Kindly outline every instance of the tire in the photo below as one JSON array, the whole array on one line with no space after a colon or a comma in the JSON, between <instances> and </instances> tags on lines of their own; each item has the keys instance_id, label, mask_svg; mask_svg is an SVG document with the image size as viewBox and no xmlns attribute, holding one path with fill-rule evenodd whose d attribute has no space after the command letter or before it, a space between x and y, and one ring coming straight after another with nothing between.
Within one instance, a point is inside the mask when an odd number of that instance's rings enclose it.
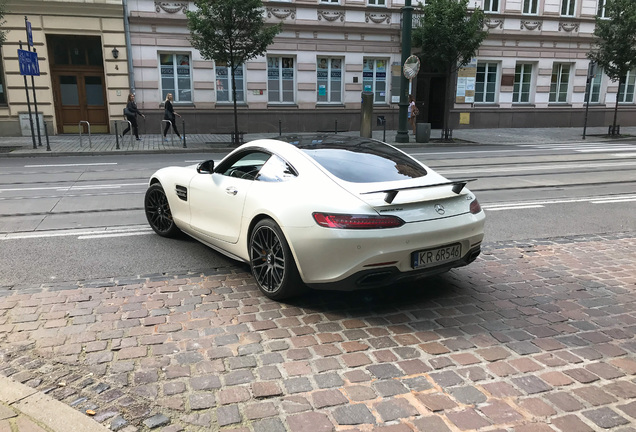
<instances>
[{"instance_id":1,"label":"tire","mask_svg":"<svg viewBox=\"0 0 636 432\"><path fill-rule=\"evenodd\" d=\"M145 195L144 204L145 213L149 224L156 233L162 237L173 238L177 236L180 232L173 219L165 191L159 183L153 183L147 190Z\"/></svg>"},{"instance_id":2,"label":"tire","mask_svg":"<svg viewBox=\"0 0 636 432\"><path fill-rule=\"evenodd\" d=\"M251 233L249 244L250 268L259 289L264 295L273 300L280 300L292 297L300 294L304 291L305 287L301 279L294 259L288 244L282 232L276 223L270 219L265 219L258 222Z\"/></svg>"}]
</instances>

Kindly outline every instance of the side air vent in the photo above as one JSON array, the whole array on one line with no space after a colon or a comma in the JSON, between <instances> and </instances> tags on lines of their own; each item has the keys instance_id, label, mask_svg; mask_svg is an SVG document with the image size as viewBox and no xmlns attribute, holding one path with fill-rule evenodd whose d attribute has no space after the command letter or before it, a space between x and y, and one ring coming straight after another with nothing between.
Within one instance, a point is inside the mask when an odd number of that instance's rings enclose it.
<instances>
[{"instance_id":1,"label":"side air vent","mask_svg":"<svg viewBox=\"0 0 636 432\"><path fill-rule=\"evenodd\" d=\"M176 193L179 198L184 201L187 201L187 188L183 186L177 185L176 188Z\"/></svg>"}]
</instances>

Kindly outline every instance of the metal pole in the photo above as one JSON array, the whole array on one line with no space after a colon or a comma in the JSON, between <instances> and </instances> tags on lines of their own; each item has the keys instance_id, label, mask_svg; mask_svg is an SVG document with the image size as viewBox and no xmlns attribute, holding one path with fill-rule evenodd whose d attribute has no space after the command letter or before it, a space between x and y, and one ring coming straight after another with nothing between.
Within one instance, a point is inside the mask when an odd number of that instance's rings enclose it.
<instances>
[{"instance_id":1,"label":"metal pole","mask_svg":"<svg viewBox=\"0 0 636 432\"><path fill-rule=\"evenodd\" d=\"M590 62L588 69L586 88L586 108L584 122L583 136L582 137L585 141L586 137L586 132L588 115L590 98L591 88L591 84L593 77L595 74L595 62Z\"/></svg>"},{"instance_id":2,"label":"metal pole","mask_svg":"<svg viewBox=\"0 0 636 432\"><path fill-rule=\"evenodd\" d=\"M36 92L33 75L31 75L32 87L34 103L35 112L36 116L36 122L38 138L38 142L39 146L42 146L41 133L39 119L37 100L36 96ZM36 52L35 47L32 52Z\"/></svg>"},{"instance_id":3,"label":"metal pole","mask_svg":"<svg viewBox=\"0 0 636 432\"><path fill-rule=\"evenodd\" d=\"M401 143L408 143L409 139L407 127L407 122L409 81L402 72L400 79L400 98L399 107L398 130L396 137L396 142ZM402 51L401 68L403 68L405 62L410 55L411 49L412 9L411 0L405 0L405 6L402 10Z\"/></svg>"},{"instance_id":4,"label":"metal pole","mask_svg":"<svg viewBox=\"0 0 636 432\"><path fill-rule=\"evenodd\" d=\"M282 122L279 118L278 124L279 122L279 136L282 136Z\"/></svg>"},{"instance_id":5,"label":"metal pole","mask_svg":"<svg viewBox=\"0 0 636 432\"><path fill-rule=\"evenodd\" d=\"M338 123L336 118L335 123L335 134L339 133L338 132Z\"/></svg>"},{"instance_id":6,"label":"metal pole","mask_svg":"<svg viewBox=\"0 0 636 432\"><path fill-rule=\"evenodd\" d=\"M27 103L31 132L33 145L33 149L37 149L37 145L36 144L34 128L32 114L31 110L29 93L26 75L23 75L26 94ZM22 50L22 41L19 41L19 45L21 50Z\"/></svg>"},{"instance_id":7,"label":"metal pole","mask_svg":"<svg viewBox=\"0 0 636 432\"><path fill-rule=\"evenodd\" d=\"M116 137L116 149L118 150L120 149L119 142L118 124L118 122L116 121L114 122ZM123 142L122 143L123 145Z\"/></svg>"}]
</instances>

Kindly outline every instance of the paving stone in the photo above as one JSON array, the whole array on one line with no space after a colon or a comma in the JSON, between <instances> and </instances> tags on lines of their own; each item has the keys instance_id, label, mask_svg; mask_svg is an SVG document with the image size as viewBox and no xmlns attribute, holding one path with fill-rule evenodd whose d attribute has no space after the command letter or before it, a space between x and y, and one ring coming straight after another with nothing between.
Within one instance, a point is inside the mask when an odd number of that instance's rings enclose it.
<instances>
[{"instance_id":1,"label":"paving stone","mask_svg":"<svg viewBox=\"0 0 636 432\"><path fill-rule=\"evenodd\" d=\"M279 386L277 382L269 381L264 382L258 381L251 384L252 393L255 398L264 398L281 395L282 391Z\"/></svg>"},{"instance_id":2,"label":"paving stone","mask_svg":"<svg viewBox=\"0 0 636 432\"><path fill-rule=\"evenodd\" d=\"M367 406L363 404L354 404L350 405L338 407L333 411L333 417L339 425L348 425L371 424L375 424L375 418L369 410Z\"/></svg>"},{"instance_id":3,"label":"paving stone","mask_svg":"<svg viewBox=\"0 0 636 432\"><path fill-rule=\"evenodd\" d=\"M337 373L326 373L324 374L319 374L314 376L314 379L319 388L323 389L326 388L340 387L344 385L344 382Z\"/></svg>"},{"instance_id":4,"label":"paving stone","mask_svg":"<svg viewBox=\"0 0 636 432\"><path fill-rule=\"evenodd\" d=\"M608 429L622 425L631 423L626 419L619 414L608 407L604 407L597 409L583 412L583 415L601 428Z\"/></svg>"},{"instance_id":5,"label":"paving stone","mask_svg":"<svg viewBox=\"0 0 636 432\"><path fill-rule=\"evenodd\" d=\"M599 388L595 386L585 386L587 387L578 388L573 390L572 393L581 399L587 402L593 406L607 405L617 401L617 399Z\"/></svg>"},{"instance_id":6,"label":"paving stone","mask_svg":"<svg viewBox=\"0 0 636 432\"><path fill-rule=\"evenodd\" d=\"M523 391L528 394L534 394L547 391L553 388L539 378L532 376L525 376L518 378L512 378L511 381L518 387Z\"/></svg>"},{"instance_id":7,"label":"paving stone","mask_svg":"<svg viewBox=\"0 0 636 432\"><path fill-rule=\"evenodd\" d=\"M491 423L487 420L479 415L474 409L469 408L458 411L446 412L447 418L456 426L460 429L465 430L476 430L483 427L489 426Z\"/></svg>"},{"instance_id":8,"label":"paving stone","mask_svg":"<svg viewBox=\"0 0 636 432\"><path fill-rule=\"evenodd\" d=\"M462 387L451 388L449 391L453 398L463 404L472 405L484 402L487 400L487 397L480 391L474 387L470 386Z\"/></svg>"},{"instance_id":9,"label":"paving stone","mask_svg":"<svg viewBox=\"0 0 636 432\"><path fill-rule=\"evenodd\" d=\"M424 376L419 376L417 377L402 379L402 383L407 386L410 390L418 392L422 391L427 390L433 387L432 383Z\"/></svg>"},{"instance_id":10,"label":"paving stone","mask_svg":"<svg viewBox=\"0 0 636 432\"><path fill-rule=\"evenodd\" d=\"M397 367L391 364L380 364L378 365L371 365L366 368L369 372L379 379L395 378L403 375Z\"/></svg>"},{"instance_id":11,"label":"paving stone","mask_svg":"<svg viewBox=\"0 0 636 432\"><path fill-rule=\"evenodd\" d=\"M312 390L312 386L309 380L305 377L297 377L295 378L291 378L284 381L284 385L288 393L296 393L307 392Z\"/></svg>"},{"instance_id":12,"label":"paving stone","mask_svg":"<svg viewBox=\"0 0 636 432\"><path fill-rule=\"evenodd\" d=\"M321 409L325 407L340 405L347 403L349 401L344 396L340 390L333 389L334 390L317 391L311 395L313 401L313 405L318 409Z\"/></svg>"},{"instance_id":13,"label":"paving stone","mask_svg":"<svg viewBox=\"0 0 636 432\"><path fill-rule=\"evenodd\" d=\"M189 405L192 410L202 410L214 407L216 404L216 399L213 393L205 392L207 393L203 393L191 394L189 397Z\"/></svg>"},{"instance_id":14,"label":"paving stone","mask_svg":"<svg viewBox=\"0 0 636 432\"><path fill-rule=\"evenodd\" d=\"M518 422L523 419L523 416L512 407L503 401L492 401L479 406L478 410L482 412L493 424L505 424Z\"/></svg>"},{"instance_id":15,"label":"paving stone","mask_svg":"<svg viewBox=\"0 0 636 432\"><path fill-rule=\"evenodd\" d=\"M604 390L605 390L620 398L636 398L636 382L632 383L627 381L616 381L612 383L604 386L603 385Z\"/></svg>"},{"instance_id":16,"label":"paving stone","mask_svg":"<svg viewBox=\"0 0 636 432\"><path fill-rule=\"evenodd\" d=\"M375 408L379 414L383 422L389 422L395 420L414 416L419 414L416 408L411 405L406 399L398 398L393 398L375 404Z\"/></svg>"},{"instance_id":17,"label":"paving stone","mask_svg":"<svg viewBox=\"0 0 636 432\"><path fill-rule=\"evenodd\" d=\"M244 411L245 415L249 420L260 419L268 417L278 416L278 412L274 404L270 402L262 402L260 403L256 403L250 404L244 407Z\"/></svg>"},{"instance_id":18,"label":"paving stone","mask_svg":"<svg viewBox=\"0 0 636 432\"><path fill-rule=\"evenodd\" d=\"M571 395L567 393L563 392L557 392L546 395L545 398L548 400L558 408L566 412L580 411L584 407L582 403Z\"/></svg>"},{"instance_id":19,"label":"paving stone","mask_svg":"<svg viewBox=\"0 0 636 432\"><path fill-rule=\"evenodd\" d=\"M535 417L549 417L554 415L558 412L551 406L546 403L542 400L538 398L528 398L518 402L518 405L530 413Z\"/></svg>"},{"instance_id":20,"label":"paving stone","mask_svg":"<svg viewBox=\"0 0 636 432\"><path fill-rule=\"evenodd\" d=\"M438 384L443 387L449 387L459 385L464 383L464 381L456 372L452 371L446 371L442 372L435 372L430 374L430 377Z\"/></svg>"},{"instance_id":21,"label":"paving stone","mask_svg":"<svg viewBox=\"0 0 636 432\"><path fill-rule=\"evenodd\" d=\"M551 419L552 424L554 424L560 431L565 432L594 432L594 430L589 426L581 419L575 415L571 414L560 417Z\"/></svg>"},{"instance_id":22,"label":"paving stone","mask_svg":"<svg viewBox=\"0 0 636 432\"><path fill-rule=\"evenodd\" d=\"M580 382L586 384L599 380L599 377L583 368L577 368L573 369L570 369L562 371L567 375Z\"/></svg>"},{"instance_id":23,"label":"paving stone","mask_svg":"<svg viewBox=\"0 0 636 432\"><path fill-rule=\"evenodd\" d=\"M216 411L217 417L217 421L220 426L226 426L239 423L242 421L241 416L238 405L219 406Z\"/></svg>"},{"instance_id":24,"label":"paving stone","mask_svg":"<svg viewBox=\"0 0 636 432\"><path fill-rule=\"evenodd\" d=\"M287 418L287 422L290 428L290 432L304 432L308 431L317 432L330 432L334 430L334 427L325 413L307 412L305 413L292 415Z\"/></svg>"},{"instance_id":25,"label":"paving stone","mask_svg":"<svg viewBox=\"0 0 636 432\"><path fill-rule=\"evenodd\" d=\"M147 427L151 429L157 428L158 427L167 425L170 423L170 419L164 415L160 413L159 413L143 421L143 424Z\"/></svg>"},{"instance_id":26,"label":"paving stone","mask_svg":"<svg viewBox=\"0 0 636 432\"><path fill-rule=\"evenodd\" d=\"M432 394L417 394L416 397L427 408L431 411L434 412L453 409L458 405L445 394L437 393Z\"/></svg>"}]
</instances>

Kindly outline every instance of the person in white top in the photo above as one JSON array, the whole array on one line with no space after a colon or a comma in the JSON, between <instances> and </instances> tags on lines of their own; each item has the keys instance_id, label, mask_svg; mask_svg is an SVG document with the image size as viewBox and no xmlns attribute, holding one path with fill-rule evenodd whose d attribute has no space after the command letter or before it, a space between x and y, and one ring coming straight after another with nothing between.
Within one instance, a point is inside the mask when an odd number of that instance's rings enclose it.
<instances>
[{"instance_id":1,"label":"person in white top","mask_svg":"<svg viewBox=\"0 0 636 432\"><path fill-rule=\"evenodd\" d=\"M408 121L411 126L414 136L416 132L416 119L418 112L413 95L409 95L409 100L408 113L407 117Z\"/></svg>"}]
</instances>

